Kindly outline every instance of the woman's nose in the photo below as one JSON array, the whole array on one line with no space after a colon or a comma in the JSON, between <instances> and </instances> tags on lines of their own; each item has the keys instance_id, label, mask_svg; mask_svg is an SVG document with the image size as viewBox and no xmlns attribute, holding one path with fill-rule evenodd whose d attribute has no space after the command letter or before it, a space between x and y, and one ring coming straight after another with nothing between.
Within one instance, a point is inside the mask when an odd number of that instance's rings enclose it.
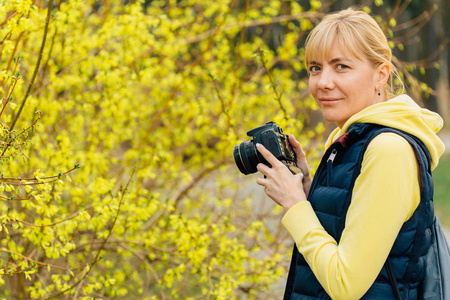
<instances>
[{"instance_id":1,"label":"woman's nose","mask_svg":"<svg viewBox=\"0 0 450 300\"><path fill-rule=\"evenodd\" d=\"M334 78L334 76L331 70L327 68L324 68L321 73L318 82L318 87L321 89L333 89L335 85Z\"/></svg>"}]
</instances>

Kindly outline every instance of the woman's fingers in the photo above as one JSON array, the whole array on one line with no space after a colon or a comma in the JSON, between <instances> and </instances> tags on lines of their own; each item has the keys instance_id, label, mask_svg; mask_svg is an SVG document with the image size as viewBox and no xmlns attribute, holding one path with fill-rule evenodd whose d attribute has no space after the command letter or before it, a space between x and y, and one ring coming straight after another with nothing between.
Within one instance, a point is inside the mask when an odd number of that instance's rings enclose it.
<instances>
[{"instance_id":1,"label":"woman's fingers","mask_svg":"<svg viewBox=\"0 0 450 300\"><path fill-rule=\"evenodd\" d=\"M272 167L273 168L261 163L257 165L257 168L260 173L264 175L264 178L257 178L256 183L264 187L265 193L278 204L282 206L286 211L298 202L306 199L302 183L303 178L302 174L293 175L287 167L262 145L257 144L257 149Z\"/></svg>"},{"instance_id":2,"label":"woman's fingers","mask_svg":"<svg viewBox=\"0 0 450 300\"><path fill-rule=\"evenodd\" d=\"M289 142L295 152L298 158L298 156L304 157L305 155L305 154L300 144L292 134L289 137Z\"/></svg>"},{"instance_id":3,"label":"woman's fingers","mask_svg":"<svg viewBox=\"0 0 450 300\"><path fill-rule=\"evenodd\" d=\"M268 176L270 172L270 167L262 163L259 163L256 168L257 168L258 171L265 176Z\"/></svg>"},{"instance_id":4,"label":"woman's fingers","mask_svg":"<svg viewBox=\"0 0 450 300\"><path fill-rule=\"evenodd\" d=\"M282 163L268 150L262 145L258 143L256 145L257 149L263 156L272 167L274 167L280 164L282 165Z\"/></svg>"},{"instance_id":5,"label":"woman's fingers","mask_svg":"<svg viewBox=\"0 0 450 300\"><path fill-rule=\"evenodd\" d=\"M308 195L312 181L310 176L308 164L306 159L306 155L302 148L300 144L295 138L292 134L289 137L289 142L291 145L296 154L297 158L297 163L298 167L302 170L303 176L302 181L303 179L303 184L304 190L306 195Z\"/></svg>"},{"instance_id":6,"label":"woman's fingers","mask_svg":"<svg viewBox=\"0 0 450 300\"><path fill-rule=\"evenodd\" d=\"M295 138L292 134L289 137L289 142L297 156L297 164L302 170L306 177L309 173L308 166L306 158L306 155L302 148L300 144Z\"/></svg>"}]
</instances>

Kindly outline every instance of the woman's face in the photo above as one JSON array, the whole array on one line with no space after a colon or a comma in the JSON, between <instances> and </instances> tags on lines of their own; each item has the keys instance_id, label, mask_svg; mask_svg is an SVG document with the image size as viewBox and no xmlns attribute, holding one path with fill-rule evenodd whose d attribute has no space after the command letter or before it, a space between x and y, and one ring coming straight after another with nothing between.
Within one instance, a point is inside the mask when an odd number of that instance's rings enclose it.
<instances>
[{"instance_id":1,"label":"woman's face","mask_svg":"<svg viewBox=\"0 0 450 300\"><path fill-rule=\"evenodd\" d=\"M379 96L377 88L380 84L380 80L385 76L383 69L384 64L378 67L373 66L362 53L359 55L365 59L360 60L349 51L334 41L329 57L315 57L308 63L308 67L310 75L309 80L309 87L310 91L320 108L324 117L327 121L336 123L341 128L350 117L365 108L376 103L382 102L384 98L383 93Z\"/></svg>"}]
</instances>

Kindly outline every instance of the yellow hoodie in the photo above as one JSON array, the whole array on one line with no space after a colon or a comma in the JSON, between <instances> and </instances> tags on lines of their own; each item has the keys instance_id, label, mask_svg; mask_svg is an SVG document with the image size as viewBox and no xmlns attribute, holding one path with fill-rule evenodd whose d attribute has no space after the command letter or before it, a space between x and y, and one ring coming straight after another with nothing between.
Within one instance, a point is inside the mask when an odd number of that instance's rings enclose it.
<instances>
[{"instance_id":1,"label":"yellow hoodie","mask_svg":"<svg viewBox=\"0 0 450 300\"><path fill-rule=\"evenodd\" d=\"M345 227L339 244L324 230L308 201L303 201L292 207L284 216L282 222L293 238L300 252L305 258L318 280L332 299L359 299L364 295L374 282L384 264L401 227L412 216L420 201L420 194L416 156L411 146L405 139L394 133L383 133L376 137L369 145L365 153L361 168L361 172L355 183L352 196L352 201L347 213ZM444 151L444 145L436 134L443 127L443 121L439 115L428 110L421 108L407 95L401 95L390 100L370 106L351 117L342 128L338 128L332 132L326 143L327 148L338 138L346 132L350 125L357 123L374 123L402 130L418 137L425 144L432 158L432 170L436 167L440 157Z\"/></svg>"}]
</instances>

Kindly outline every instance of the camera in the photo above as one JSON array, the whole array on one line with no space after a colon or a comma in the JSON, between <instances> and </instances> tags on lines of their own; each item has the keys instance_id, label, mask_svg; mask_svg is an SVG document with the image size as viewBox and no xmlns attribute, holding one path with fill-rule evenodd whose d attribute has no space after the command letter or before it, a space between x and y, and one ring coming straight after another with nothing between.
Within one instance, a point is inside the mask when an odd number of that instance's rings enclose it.
<instances>
[{"instance_id":1,"label":"camera","mask_svg":"<svg viewBox=\"0 0 450 300\"><path fill-rule=\"evenodd\" d=\"M301 169L296 165L296 156L288 140L288 135L284 134L282 128L275 123L271 121L262 126L253 129L247 132L247 135L254 138L252 140L244 142L236 146L233 151L235 161L240 172L246 175L258 172L256 167L260 162L270 167L272 167L261 154L256 150L256 143L262 144L267 149L279 160L294 174L301 173Z\"/></svg>"}]
</instances>

